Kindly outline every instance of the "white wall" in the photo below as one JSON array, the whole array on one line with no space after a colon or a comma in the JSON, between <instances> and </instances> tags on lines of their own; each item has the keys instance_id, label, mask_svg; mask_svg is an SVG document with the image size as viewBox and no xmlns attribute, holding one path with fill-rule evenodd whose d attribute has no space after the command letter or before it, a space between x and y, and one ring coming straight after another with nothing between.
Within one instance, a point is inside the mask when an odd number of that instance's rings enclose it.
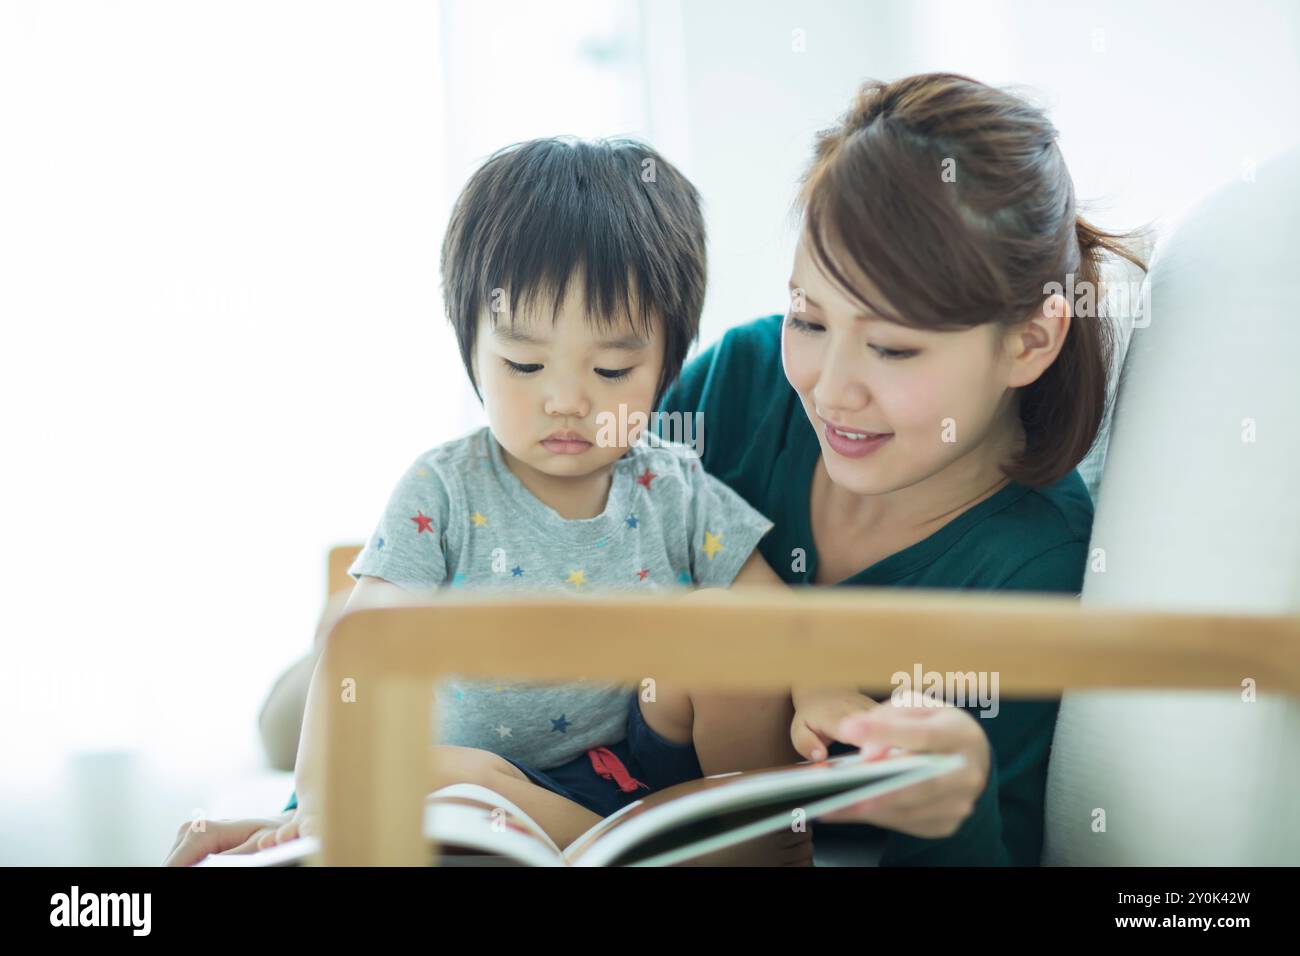
<instances>
[{"instance_id":1,"label":"white wall","mask_svg":"<svg viewBox=\"0 0 1300 956\"><path fill-rule=\"evenodd\" d=\"M711 233L712 274L702 337L706 345L731 326L782 309L795 236L784 218L817 130L835 121L861 80L940 70L963 73L998 86L1014 85L1048 107L1081 198L1105 227L1128 228L1150 221L1161 226L1215 184L1240 175L1297 140L1300 129L1300 5L1293 2L1184 2L1176 0L1077 2L894 0L867 3L826 0L717 0L680 3L686 84L672 99L687 117L686 153L680 161L705 194ZM676 49L651 50L649 56L676 56ZM795 30L803 30L803 52L795 50Z\"/></svg>"}]
</instances>

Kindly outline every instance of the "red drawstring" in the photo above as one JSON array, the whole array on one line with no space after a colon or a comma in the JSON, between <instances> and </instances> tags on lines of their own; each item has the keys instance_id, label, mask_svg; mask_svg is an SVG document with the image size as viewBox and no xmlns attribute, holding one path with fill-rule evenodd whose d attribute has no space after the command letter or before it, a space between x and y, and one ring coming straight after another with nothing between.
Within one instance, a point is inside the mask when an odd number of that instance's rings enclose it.
<instances>
[{"instance_id":1,"label":"red drawstring","mask_svg":"<svg viewBox=\"0 0 1300 956\"><path fill-rule=\"evenodd\" d=\"M633 778L618 757L606 747L599 747L587 751L596 774L605 779L614 779L622 792L631 792L638 788L650 789L647 785Z\"/></svg>"}]
</instances>

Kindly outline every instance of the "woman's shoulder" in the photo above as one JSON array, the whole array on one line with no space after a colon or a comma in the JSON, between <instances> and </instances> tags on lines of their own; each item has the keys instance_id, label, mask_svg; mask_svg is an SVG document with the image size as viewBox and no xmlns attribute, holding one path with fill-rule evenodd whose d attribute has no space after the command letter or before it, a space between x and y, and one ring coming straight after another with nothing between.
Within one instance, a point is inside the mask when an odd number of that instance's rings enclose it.
<instances>
[{"instance_id":1,"label":"woman's shoulder","mask_svg":"<svg viewBox=\"0 0 1300 956\"><path fill-rule=\"evenodd\" d=\"M987 565L990 575L984 586L999 589L1080 593L1086 566L1093 519L1093 505L1085 484L1078 471L1074 469L1055 483L1037 488L1017 485L1006 506L990 514L980 530L977 546L993 559Z\"/></svg>"},{"instance_id":2,"label":"woman's shoulder","mask_svg":"<svg viewBox=\"0 0 1300 956\"><path fill-rule=\"evenodd\" d=\"M698 411L705 402L736 394L738 387L751 389L765 386L767 378L753 373L775 366L780 367L780 314L759 318L728 329L720 338L686 362L677 380L667 391L661 403L665 411Z\"/></svg>"},{"instance_id":3,"label":"woman's shoulder","mask_svg":"<svg viewBox=\"0 0 1300 956\"><path fill-rule=\"evenodd\" d=\"M754 416L770 416L787 387L781 367L780 327L782 315L769 315L730 328L716 341L686 363L678 379L666 391L659 404L659 412L673 421L672 416L699 415L702 429L722 442L754 436L760 423ZM701 451L707 463L712 460L706 449Z\"/></svg>"}]
</instances>

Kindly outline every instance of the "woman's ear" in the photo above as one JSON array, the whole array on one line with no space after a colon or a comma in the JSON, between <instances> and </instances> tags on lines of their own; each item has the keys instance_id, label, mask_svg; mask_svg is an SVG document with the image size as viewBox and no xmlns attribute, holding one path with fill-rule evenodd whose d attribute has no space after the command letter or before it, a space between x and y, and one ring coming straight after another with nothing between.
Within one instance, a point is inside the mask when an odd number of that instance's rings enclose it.
<instances>
[{"instance_id":1,"label":"woman's ear","mask_svg":"<svg viewBox=\"0 0 1300 956\"><path fill-rule=\"evenodd\" d=\"M1036 381L1056 359L1066 339L1072 319L1069 302L1062 294L1052 294L1045 299L1041 307L1022 324L1012 329L1008 337L1010 345L1011 374L1007 384L1011 387L1022 387Z\"/></svg>"}]
</instances>

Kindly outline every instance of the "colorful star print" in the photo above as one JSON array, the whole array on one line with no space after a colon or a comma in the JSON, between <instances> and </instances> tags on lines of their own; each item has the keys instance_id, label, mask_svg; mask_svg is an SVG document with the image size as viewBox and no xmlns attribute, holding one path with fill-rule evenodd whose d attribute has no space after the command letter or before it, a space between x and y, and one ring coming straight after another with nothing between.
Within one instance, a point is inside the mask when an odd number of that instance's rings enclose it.
<instances>
[{"instance_id":1,"label":"colorful star print","mask_svg":"<svg viewBox=\"0 0 1300 956\"><path fill-rule=\"evenodd\" d=\"M515 566L512 570L512 577L519 577L523 575L524 571L521 567Z\"/></svg>"},{"instance_id":2,"label":"colorful star print","mask_svg":"<svg viewBox=\"0 0 1300 956\"><path fill-rule=\"evenodd\" d=\"M637 572L639 580L644 581L649 573L649 568L643 568Z\"/></svg>"},{"instance_id":3,"label":"colorful star print","mask_svg":"<svg viewBox=\"0 0 1300 956\"><path fill-rule=\"evenodd\" d=\"M417 516L409 519L417 524L417 534L423 532L428 531L432 533L432 521L431 517L422 515L422 511L418 511Z\"/></svg>"},{"instance_id":4,"label":"colorful star print","mask_svg":"<svg viewBox=\"0 0 1300 956\"><path fill-rule=\"evenodd\" d=\"M706 531L705 534L705 543L702 548L705 552L711 561L718 551L723 550L719 535Z\"/></svg>"},{"instance_id":5,"label":"colorful star print","mask_svg":"<svg viewBox=\"0 0 1300 956\"><path fill-rule=\"evenodd\" d=\"M629 528L635 529L638 525L638 520L635 514L629 514L625 520Z\"/></svg>"},{"instance_id":6,"label":"colorful star print","mask_svg":"<svg viewBox=\"0 0 1300 956\"><path fill-rule=\"evenodd\" d=\"M637 483L643 485L647 491L651 490L651 482L658 476L655 472L654 474L648 466L643 473L636 479Z\"/></svg>"},{"instance_id":7,"label":"colorful star print","mask_svg":"<svg viewBox=\"0 0 1300 956\"><path fill-rule=\"evenodd\" d=\"M488 522L486 517L477 511L471 516L471 520L476 527L480 527L485 526Z\"/></svg>"},{"instance_id":8,"label":"colorful star print","mask_svg":"<svg viewBox=\"0 0 1300 956\"><path fill-rule=\"evenodd\" d=\"M585 574L584 570L572 570L567 579L566 577L565 583L570 583L579 586L586 583Z\"/></svg>"},{"instance_id":9,"label":"colorful star print","mask_svg":"<svg viewBox=\"0 0 1300 956\"><path fill-rule=\"evenodd\" d=\"M569 725L565 715L562 714L558 720L552 719L551 721L553 725L552 730L555 731L557 730L562 733L567 733L567 728Z\"/></svg>"}]
</instances>

